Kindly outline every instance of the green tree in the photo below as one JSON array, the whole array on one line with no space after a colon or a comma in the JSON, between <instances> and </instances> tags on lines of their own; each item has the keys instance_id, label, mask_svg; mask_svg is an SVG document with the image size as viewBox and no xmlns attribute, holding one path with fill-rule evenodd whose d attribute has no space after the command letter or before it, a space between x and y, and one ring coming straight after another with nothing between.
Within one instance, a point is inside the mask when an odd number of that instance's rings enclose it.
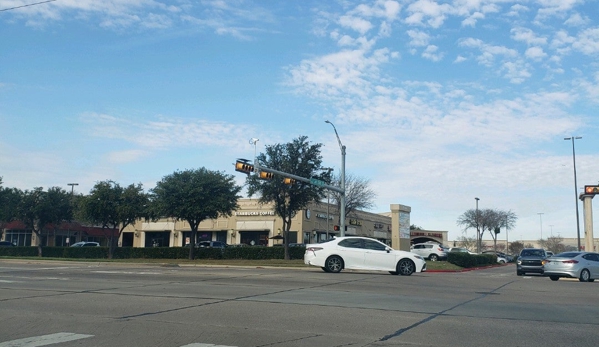
<instances>
[{"instance_id":1,"label":"green tree","mask_svg":"<svg viewBox=\"0 0 599 347\"><path fill-rule=\"evenodd\" d=\"M241 197L237 195L242 189L234 183L234 176L225 174L221 172L208 170L204 168L193 170L177 171L170 175L164 177L151 192L152 210L156 217L171 217L177 220L183 220L190 224L191 232L191 241L188 259L193 260L198 227L201 222L207 219L215 219L219 216L231 216L233 211L239 208L237 201Z\"/></svg>"},{"instance_id":2,"label":"green tree","mask_svg":"<svg viewBox=\"0 0 599 347\"><path fill-rule=\"evenodd\" d=\"M21 220L25 225L27 229L31 230L37 237L38 256L42 257L42 247L41 240L44 230L54 224L59 224L63 221L72 219L73 211L70 201L70 194L61 188L57 187L53 187L44 192L42 187L38 187L31 191L27 190L22 192L16 212L15 219Z\"/></svg>"},{"instance_id":3,"label":"green tree","mask_svg":"<svg viewBox=\"0 0 599 347\"><path fill-rule=\"evenodd\" d=\"M15 219L17 207L22 193L18 189L14 188L8 188L2 186L2 177L0 177L0 232L4 229L6 223L10 222ZM0 239L3 235L0 233Z\"/></svg>"},{"instance_id":4,"label":"green tree","mask_svg":"<svg viewBox=\"0 0 599 347\"><path fill-rule=\"evenodd\" d=\"M276 177L271 180L262 180L256 175L249 175L247 179L248 191L249 196L260 194L259 202L264 204L273 202L275 213L283 219L284 245L285 260L289 260L289 232L291 228L291 221L299 211L304 210L310 202L319 201L325 197L324 189L304 182L296 182L290 185L285 184L281 177ZM266 146L265 153L261 153L256 157L260 166L306 178L315 178L325 181L330 181L329 172L323 172L321 167L322 161L321 150L322 144L310 144L305 136L301 136L289 143Z\"/></svg>"},{"instance_id":5,"label":"green tree","mask_svg":"<svg viewBox=\"0 0 599 347\"><path fill-rule=\"evenodd\" d=\"M108 240L109 254L109 258L112 259L117 242L125 228L129 225L133 225L135 221L141 218L149 218L149 196L143 192L143 188L141 184L131 184L124 188L114 181L108 180L96 183L88 196L81 198L80 203L81 215L85 221L95 224L101 225L103 231ZM116 236L114 230L119 230Z\"/></svg>"},{"instance_id":6,"label":"green tree","mask_svg":"<svg viewBox=\"0 0 599 347\"><path fill-rule=\"evenodd\" d=\"M345 219L356 211L359 210L369 209L373 207L377 195L370 187L370 182L367 178L358 177L352 174L346 174L345 179ZM333 191L331 193L337 208L337 211L340 211L341 203L341 195L339 192ZM340 186L341 178L340 174L333 177L331 184L335 186ZM338 223L340 223L340 215L339 217Z\"/></svg>"}]
</instances>

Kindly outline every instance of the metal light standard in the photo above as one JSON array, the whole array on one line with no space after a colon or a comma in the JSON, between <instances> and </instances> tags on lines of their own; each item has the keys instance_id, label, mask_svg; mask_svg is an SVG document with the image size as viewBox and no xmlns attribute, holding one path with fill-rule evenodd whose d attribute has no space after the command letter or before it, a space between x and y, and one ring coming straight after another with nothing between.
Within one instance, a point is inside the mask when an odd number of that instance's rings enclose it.
<instances>
[{"instance_id":1,"label":"metal light standard","mask_svg":"<svg viewBox=\"0 0 599 347\"><path fill-rule=\"evenodd\" d=\"M573 161L574 177L575 194L576 212L577 237L577 242L579 252L581 250L580 229L579 218L578 195L577 180L576 169L575 152L575 148L574 141L577 139L582 139L582 137L577 137L571 136L573 137L564 138L564 140L571 140L572 144Z\"/></svg>"},{"instance_id":2,"label":"metal light standard","mask_svg":"<svg viewBox=\"0 0 599 347\"><path fill-rule=\"evenodd\" d=\"M327 241L329 238L329 228L330 210L329 212L330 204L330 190L327 189L327 214L326 218L327 218L326 237ZM322 168L322 170L326 170L330 176L330 172L333 171L333 168L329 167L325 168Z\"/></svg>"},{"instance_id":3,"label":"metal light standard","mask_svg":"<svg viewBox=\"0 0 599 347\"><path fill-rule=\"evenodd\" d=\"M341 182L340 187L342 191L340 194L340 236L343 237L345 236L345 164L346 148L341 142L334 124L327 120L324 122L330 124L333 128L335 132L341 152L342 157L341 174Z\"/></svg>"},{"instance_id":4,"label":"metal light standard","mask_svg":"<svg viewBox=\"0 0 599 347\"><path fill-rule=\"evenodd\" d=\"M78 186L80 184L76 183L69 183L66 185L71 186L71 205L73 202L74 190L74 186ZM70 245L70 222L69 224L67 236L67 244Z\"/></svg>"},{"instance_id":5,"label":"metal light standard","mask_svg":"<svg viewBox=\"0 0 599 347\"><path fill-rule=\"evenodd\" d=\"M540 227L541 237L541 241L543 240L542 231L542 215L545 213L537 213L540 217Z\"/></svg>"},{"instance_id":6,"label":"metal light standard","mask_svg":"<svg viewBox=\"0 0 599 347\"><path fill-rule=\"evenodd\" d=\"M477 253L480 253L481 244L481 240L479 238L480 233L479 232L479 218L478 205L478 201L481 200L477 197L475 197L476 203L476 214L475 219L476 217L476 222L477 236L476 234L477 242Z\"/></svg>"}]
</instances>

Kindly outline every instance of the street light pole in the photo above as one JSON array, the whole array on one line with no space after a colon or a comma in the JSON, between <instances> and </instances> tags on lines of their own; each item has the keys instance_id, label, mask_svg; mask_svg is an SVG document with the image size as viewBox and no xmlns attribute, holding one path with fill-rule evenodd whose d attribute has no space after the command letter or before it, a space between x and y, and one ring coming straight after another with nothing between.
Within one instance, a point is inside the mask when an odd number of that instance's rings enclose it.
<instances>
[{"instance_id":1,"label":"street light pole","mask_svg":"<svg viewBox=\"0 0 599 347\"><path fill-rule=\"evenodd\" d=\"M476 222L477 236L476 234L477 242L477 253L480 253L481 249L481 241L479 235L480 235L479 230L479 218L478 207L478 203L480 199L477 197L475 197L476 203L476 214L475 219L476 217Z\"/></svg>"},{"instance_id":2,"label":"street light pole","mask_svg":"<svg viewBox=\"0 0 599 347\"><path fill-rule=\"evenodd\" d=\"M71 186L71 205L73 202L74 190L74 186L78 186L80 184L76 183L69 183L66 185ZM67 240L68 240L67 244L70 245L70 222L69 225L67 235Z\"/></svg>"},{"instance_id":3,"label":"street light pole","mask_svg":"<svg viewBox=\"0 0 599 347\"><path fill-rule=\"evenodd\" d=\"M542 215L545 213L537 213L540 217L540 227L541 237L541 241L543 240L542 231Z\"/></svg>"},{"instance_id":4,"label":"street light pole","mask_svg":"<svg viewBox=\"0 0 599 347\"><path fill-rule=\"evenodd\" d=\"M341 174L341 187L342 192L340 194L340 236L343 237L345 236L345 176L345 166L346 148L341 142L337 131L333 123L327 120L324 122L330 124L333 128L335 132L341 152L342 157Z\"/></svg>"},{"instance_id":5,"label":"street light pole","mask_svg":"<svg viewBox=\"0 0 599 347\"><path fill-rule=\"evenodd\" d=\"M328 241L329 237L329 219L330 213L329 209L330 205L330 190L327 189L327 221L326 238ZM330 179L330 172L334 170L333 169L332 167L328 167L326 168L322 168L322 170L326 170L328 173Z\"/></svg>"},{"instance_id":6,"label":"street light pole","mask_svg":"<svg viewBox=\"0 0 599 347\"><path fill-rule=\"evenodd\" d=\"M581 250L580 227L579 218L578 195L577 180L576 169L575 152L575 148L574 141L577 139L582 139L582 137L577 137L571 136L573 137L564 138L564 140L571 140L572 144L573 161L574 179L575 194L576 212L577 237L577 242L579 252Z\"/></svg>"}]
</instances>

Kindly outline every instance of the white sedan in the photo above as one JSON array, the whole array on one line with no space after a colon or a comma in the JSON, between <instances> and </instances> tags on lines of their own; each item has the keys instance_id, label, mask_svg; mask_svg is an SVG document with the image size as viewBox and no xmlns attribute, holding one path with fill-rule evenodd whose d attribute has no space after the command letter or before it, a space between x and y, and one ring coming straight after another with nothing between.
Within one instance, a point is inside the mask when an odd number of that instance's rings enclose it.
<instances>
[{"instance_id":1,"label":"white sedan","mask_svg":"<svg viewBox=\"0 0 599 347\"><path fill-rule=\"evenodd\" d=\"M399 274L408 276L415 272L421 272L426 271L426 263L423 257L410 252L395 250L381 242L376 240L364 237L338 237L322 243L314 244L307 244L304 256L304 264L321 267L326 272L331 272L336 273L344 269L387 271L395 275Z\"/></svg>"}]
</instances>

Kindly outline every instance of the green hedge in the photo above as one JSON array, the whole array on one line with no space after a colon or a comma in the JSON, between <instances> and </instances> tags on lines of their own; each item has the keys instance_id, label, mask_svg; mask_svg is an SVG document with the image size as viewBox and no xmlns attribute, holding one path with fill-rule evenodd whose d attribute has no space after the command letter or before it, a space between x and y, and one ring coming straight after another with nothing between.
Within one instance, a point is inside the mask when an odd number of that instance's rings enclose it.
<instances>
[{"instance_id":1,"label":"green hedge","mask_svg":"<svg viewBox=\"0 0 599 347\"><path fill-rule=\"evenodd\" d=\"M224 249L216 248L198 248L194 250L194 255L195 259L250 259L254 260L265 259L284 259L284 247L274 247L255 246L251 247L229 247ZM189 259L189 248L181 247L162 247L146 248L120 247L115 249L112 259ZM42 256L50 258L91 259L108 259L108 247L42 247ZM0 256L9 257L36 257L38 253L37 247L0 247ZM303 259L305 248L301 247L289 247L290 259Z\"/></svg>"},{"instance_id":2,"label":"green hedge","mask_svg":"<svg viewBox=\"0 0 599 347\"><path fill-rule=\"evenodd\" d=\"M469 268L483 266L493 265L497 263L497 256L494 254L472 254L461 252L448 252L448 262L464 268Z\"/></svg>"}]
</instances>

